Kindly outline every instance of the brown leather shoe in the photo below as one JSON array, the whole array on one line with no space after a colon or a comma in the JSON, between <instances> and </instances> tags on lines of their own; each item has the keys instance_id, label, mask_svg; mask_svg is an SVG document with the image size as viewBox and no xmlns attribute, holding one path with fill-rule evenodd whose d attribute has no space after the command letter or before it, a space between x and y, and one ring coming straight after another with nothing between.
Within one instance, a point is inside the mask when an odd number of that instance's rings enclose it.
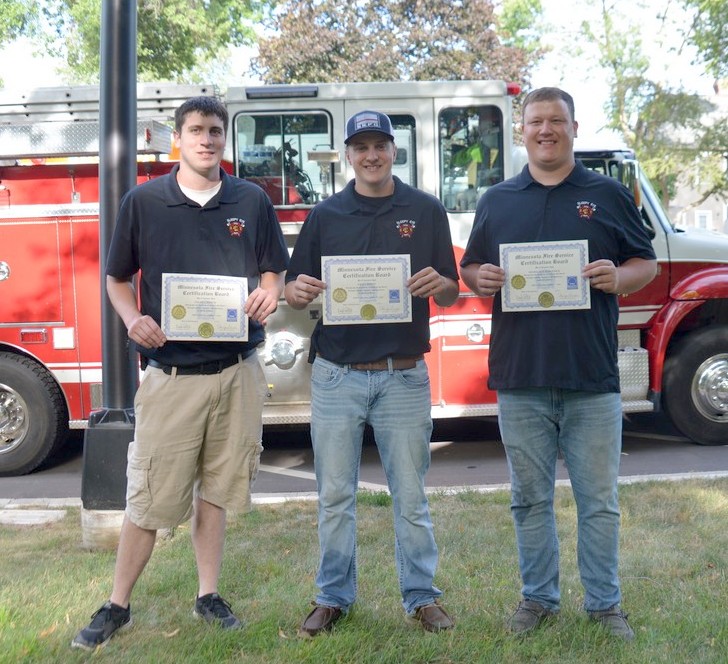
<instances>
[{"instance_id":1,"label":"brown leather shoe","mask_svg":"<svg viewBox=\"0 0 728 664\"><path fill-rule=\"evenodd\" d=\"M454 622L441 605L435 603L418 607L411 619L420 623L425 630L431 632L437 632L453 628Z\"/></svg>"},{"instance_id":2,"label":"brown leather shoe","mask_svg":"<svg viewBox=\"0 0 728 664\"><path fill-rule=\"evenodd\" d=\"M314 605L314 609L310 612L299 629L299 636L309 637L313 637L324 631L330 631L335 623L342 615L342 610L337 607L331 607L319 605Z\"/></svg>"}]
</instances>

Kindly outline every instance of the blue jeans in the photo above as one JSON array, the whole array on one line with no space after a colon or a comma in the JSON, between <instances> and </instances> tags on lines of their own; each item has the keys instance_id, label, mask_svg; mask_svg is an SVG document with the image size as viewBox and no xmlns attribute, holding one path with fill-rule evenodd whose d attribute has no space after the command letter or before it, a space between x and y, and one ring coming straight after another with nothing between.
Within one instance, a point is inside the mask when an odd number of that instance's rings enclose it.
<instances>
[{"instance_id":1,"label":"blue jeans","mask_svg":"<svg viewBox=\"0 0 728 664\"><path fill-rule=\"evenodd\" d=\"M560 602L559 577L559 547L553 502L557 456L560 451L567 468L577 509L578 563L581 581L585 590L584 607L587 611L604 610L620 602L618 562L619 515L617 485L621 447L622 416L620 395L616 393L593 393L545 388L498 391L499 423L510 470L512 491L511 510L514 521L524 598L532 600L552 610L558 610Z\"/></svg>"},{"instance_id":2,"label":"blue jeans","mask_svg":"<svg viewBox=\"0 0 728 664\"><path fill-rule=\"evenodd\" d=\"M395 559L405 611L410 615L420 606L430 604L443 593L432 585L439 558L423 480L430 464L430 440L432 431L430 389L427 368L423 359L412 370L358 371L317 357L312 368L312 409L311 428L318 492L318 524L320 558L316 581L319 591L317 604L349 610L357 595L356 526L356 496L365 423L369 423L372 427L393 501L395 540Z\"/></svg>"}]
</instances>

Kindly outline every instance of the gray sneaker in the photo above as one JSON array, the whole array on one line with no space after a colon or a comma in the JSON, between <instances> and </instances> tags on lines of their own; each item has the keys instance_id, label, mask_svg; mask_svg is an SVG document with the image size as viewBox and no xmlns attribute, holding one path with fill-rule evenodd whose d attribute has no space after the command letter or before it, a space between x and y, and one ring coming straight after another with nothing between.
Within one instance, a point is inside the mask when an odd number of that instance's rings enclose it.
<instances>
[{"instance_id":1,"label":"gray sneaker","mask_svg":"<svg viewBox=\"0 0 728 664\"><path fill-rule=\"evenodd\" d=\"M507 626L510 631L515 634L522 634L531 631L537 627L548 618L556 615L556 612L550 610L535 601L524 599L519 602L516 610L507 622Z\"/></svg>"},{"instance_id":2,"label":"gray sneaker","mask_svg":"<svg viewBox=\"0 0 728 664\"><path fill-rule=\"evenodd\" d=\"M633 640L635 635L633 630L627 621L628 615L623 612L617 604L605 610L588 612L590 619L599 623L613 636L629 641Z\"/></svg>"},{"instance_id":3,"label":"gray sneaker","mask_svg":"<svg viewBox=\"0 0 728 664\"><path fill-rule=\"evenodd\" d=\"M210 593L196 599L193 615L198 618L202 618L209 623L216 623L225 629L237 629L241 627L241 622L233 613L229 604L216 593Z\"/></svg>"},{"instance_id":4,"label":"gray sneaker","mask_svg":"<svg viewBox=\"0 0 728 664\"><path fill-rule=\"evenodd\" d=\"M93 615L90 624L79 632L71 643L71 647L91 651L97 648L104 647L115 634L131 626L132 622L130 607L125 609L108 601Z\"/></svg>"}]
</instances>

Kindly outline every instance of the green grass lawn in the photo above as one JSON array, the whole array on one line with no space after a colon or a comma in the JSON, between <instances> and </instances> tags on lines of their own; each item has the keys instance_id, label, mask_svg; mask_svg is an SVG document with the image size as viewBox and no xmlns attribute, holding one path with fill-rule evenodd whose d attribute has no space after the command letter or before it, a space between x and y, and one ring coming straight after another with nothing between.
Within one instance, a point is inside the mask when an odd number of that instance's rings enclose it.
<instances>
[{"instance_id":1,"label":"green grass lawn","mask_svg":"<svg viewBox=\"0 0 728 664\"><path fill-rule=\"evenodd\" d=\"M575 558L575 507L569 488L558 488L556 500L561 544L562 611L555 622L521 639L507 634L503 625L521 596L508 492L435 494L430 501L441 558L436 584L445 592L444 603L457 623L454 631L429 634L405 622L395 573L391 505L387 494L359 494L359 601L332 634L306 640L295 635L315 593L314 576L318 555L315 502L293 502L257 508L250 514L230 517L220 591L247 626L241 631L226 633L191 617L197 581L187 524L170 539L160 541L132 596L133 626L93 655L69 648L71 639L110 594L115 553L89 552L81 547L80 512L72 508L61 522L35 527L0 527L0 664L35 662L192 663L232 662L253 663L463 663L671 663L728 662L728 479L624 485L620 489L622 517L621 574L625 608L637 635L632 643L616 642L585 617Z\"/></svg>"}]
</instances>

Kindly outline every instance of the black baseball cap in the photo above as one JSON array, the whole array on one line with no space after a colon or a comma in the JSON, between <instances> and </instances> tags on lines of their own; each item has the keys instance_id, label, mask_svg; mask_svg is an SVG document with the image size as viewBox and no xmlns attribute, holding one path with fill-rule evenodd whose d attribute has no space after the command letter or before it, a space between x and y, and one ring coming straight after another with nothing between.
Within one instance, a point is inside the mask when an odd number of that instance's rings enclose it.
<instances>
[{"instance_id":1,"label":"black baseball cap","mask_svg":"<svg viewBox=\"0 0 728 664\"><path fill-rule=\"evenodd\" d=\"M350 117L346 124L345 138L344 141L347 145L353 136L366 132L378 132L386 135L389 139L394 140L393 130L390 118L386 114L370 110L363 110Z\"/></svg>"}]
</instances>

